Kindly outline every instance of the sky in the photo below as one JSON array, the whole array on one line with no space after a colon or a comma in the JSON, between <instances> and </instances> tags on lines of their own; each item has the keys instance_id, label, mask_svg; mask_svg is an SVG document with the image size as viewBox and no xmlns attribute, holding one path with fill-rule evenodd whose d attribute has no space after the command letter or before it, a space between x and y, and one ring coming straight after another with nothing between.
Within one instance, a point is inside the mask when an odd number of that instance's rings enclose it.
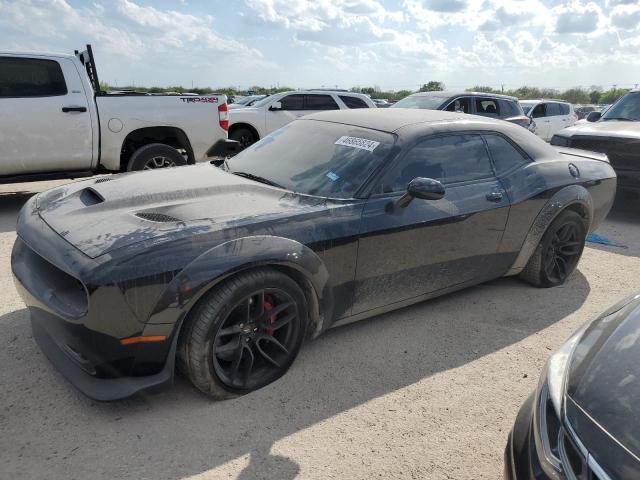
<instances>
[{"instance_id":1,"label":"sky","mask_svg":"<svg viewBox=\"0 0 640 480\"><path fill-rule=\"evenodd\" d=\"M414 89L431 80L443 81L450 90L482 85L512 89L524 85L563 89L576 86L631 87L640 82L640 0L286 0L0 0L0 50L70 53L92 43L100 79L114 85L229 87L290 86L295 88L373 86L393 90Z\"/></svg>"}]
</instances>

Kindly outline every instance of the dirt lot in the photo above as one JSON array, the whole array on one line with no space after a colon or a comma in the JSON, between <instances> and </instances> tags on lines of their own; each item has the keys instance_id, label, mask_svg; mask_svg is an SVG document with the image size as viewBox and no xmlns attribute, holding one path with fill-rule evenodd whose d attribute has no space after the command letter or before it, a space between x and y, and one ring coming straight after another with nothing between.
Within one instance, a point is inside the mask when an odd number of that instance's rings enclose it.
<instances>
[{"instance_id":1,"label":"dirt lot","mask_svg":"<svg viewBox=\"0 0 640 480\"><path fill-rule=\"evenodd\" d=\"M503 279L329 332L306 346L286 377L259 392L231 401L211 403L179 377L173 389L156 395L110 404L94 403L75 391L49 364L31 338L28 315L12 284L9 265L16 213L31 193L56 185L47 183L0 186L0 478L51 479L125 478L140 479L211 479L226 478L287 480L293 478L349 478L494 479L502 477L504 443L520 404L535 387L546 357L581 323L640 287L640 216L637 205L619 205L598 232L628 248L592 246L586 249L578 270L564 288L538 290L513 279Z\"/></svg>"}]
</instances>

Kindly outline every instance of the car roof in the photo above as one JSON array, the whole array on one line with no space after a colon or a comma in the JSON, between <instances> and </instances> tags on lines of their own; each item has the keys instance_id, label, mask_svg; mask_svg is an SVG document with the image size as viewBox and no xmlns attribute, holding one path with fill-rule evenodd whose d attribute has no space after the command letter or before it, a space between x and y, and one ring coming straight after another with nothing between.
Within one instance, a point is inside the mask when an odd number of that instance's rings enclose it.
<instances>
[{"instance_id":1,"label":"car roof","mask_svg":"<svg viewBox=\"0 0 640 480\"><path fill-rule=\"evenodd\" d=\"M319 95L324 94L333 94L345 96L345 95L350 96L368 97L365 94L340 90L333 90L311 89L306 90L295 90L291 91L279 92L278 94L282 95L289 94L315 94Z\"/></svg>"},{"instance_id":2,"label":"car roof","mask_svg":"<svg viewBox=\"0 0 640 480\"><path fill-rule=\"evenodd\" d=\"M481 92L453 91L432 91L428 92L418 92L409 96L434 96L439 97L448 98L456 96L479 96L496 98L501 99L517 101L517 97L500 94Z\"/></svg>"},{"instance_id":3,"label":"car roof","mask_svg":"<svg viewBox=\"0 0 640 480\"><path fill-rule=\"evenodd\" d=\"M543 99L533 99L519 100L521 104L522 103L527 103L534 104L544 102L549 102L562 103L571 104L571 103L565 100L557 99L541 98Z\"/></svg>"},{"instance_id":4,"label":"car roof","mask_svg":"<svg viewBox=\"0 0 640 480\"><path fill-rule=\"evenodd\" d=\"M393 109L355 109L326 111L308 115L303 118L307 119L318 120L345 124L392 133L406 126L421 123L450 122L472 120L485 124L490 127L501 126L502 121L461 113L437 110L415 109L397 108Z\"/></svg>"},{"instance_id":5,"label":"car roof","mask_svg":"<svg viewBox=\"0 0 640 480\"><path fill-rule=\"evenodd\" d=\"M71 59L75 58L75 55L69 54L50 52L39 52L19 51L21 52L15 51L0 51L0 55L7 56L16 56L23 57L21 56L34 57L53 57L58 58Z\"/></svg>"}]
</instances>

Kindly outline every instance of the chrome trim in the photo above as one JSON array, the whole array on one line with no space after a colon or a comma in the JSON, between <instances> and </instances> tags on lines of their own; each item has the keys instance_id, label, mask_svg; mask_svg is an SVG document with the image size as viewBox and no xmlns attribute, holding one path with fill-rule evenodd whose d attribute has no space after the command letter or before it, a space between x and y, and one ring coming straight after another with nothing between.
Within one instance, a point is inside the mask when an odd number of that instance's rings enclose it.
<instances>
[{"instance_id":1,"label":"chrome trim","mask_svg":"<svg viewBox=\"0 0 640 480\"><path fill-rule=\"evenodd\" d=\"M589 455L587 463L588 467L599 480L613 480L596 461L593 456Z\"/></svg>"},{"instance_id":2,"label":"chrome trim","mask_svg":"<svg viewBox=\"0 0 640 480\"><path fill-rule=\"evenodd\" d=\"M578 477L574 473L570 462L565 449L564 441L564 437L568 436L566 432L563 427L559 436L559 442L558 449L561 459L562 466L562 470L567 479L568 480L578 480ZM584 461L586 467L587 461L585 456Z\"/></svg>"},{"instance_id":3,"label":"chrome trim","mask_svg":"<svg viewBox=\"0 0 640 480\"><path fill-rule=\"evenodd\" d=\"M543 449L543 454L547 462L556 470L560 473L563 472L561 459L557 458L551 451L550 440L548 436L547 419L547 402L550 402L548 388L545 381L538 399L538 421L539 437L541 441ZM557 440L560 441L562 429Z\"/></svg>"}]
</instances>

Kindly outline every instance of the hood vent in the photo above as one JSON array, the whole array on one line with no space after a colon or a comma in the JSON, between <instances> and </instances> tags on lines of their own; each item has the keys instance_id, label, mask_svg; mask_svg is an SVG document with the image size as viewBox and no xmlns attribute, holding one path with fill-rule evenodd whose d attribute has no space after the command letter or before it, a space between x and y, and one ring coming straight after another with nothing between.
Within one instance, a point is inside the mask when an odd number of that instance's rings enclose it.
<instances>
[{"instance_id":1,"label":"hood vent","mask_svg":"<svg viewBox=\"0 0 640 480\"><path fill-rule=\"evenodd\" d=\"M98 204L104 202L104 198L97 192L91 188L85 188L81 193L79 198L82 203L86 206L90 206Z\"/></svg>"},{"instance_id":2,"label":"hood vent","mask_svg":"<svg viewBox=\"0 0 640 480\"><path fill-rule=\"evenodd\" d=\"M103 178L99 178L94 181L94 184L103 183L109 181L113 180L112 179L111 177L101 177Z\"/></svg>"},{"instance_id":3,"label":"hood vent","mask_svg":"<svg viewBox=\"0 0 640 480\"><path fill-rule=\"evenodd\" d=\"M149 221L163 223L169 223L180 222L181 220L171 216L160 213L150 212L141 212L134 214L138 217Z\"/></svg>"}]
</instances>

